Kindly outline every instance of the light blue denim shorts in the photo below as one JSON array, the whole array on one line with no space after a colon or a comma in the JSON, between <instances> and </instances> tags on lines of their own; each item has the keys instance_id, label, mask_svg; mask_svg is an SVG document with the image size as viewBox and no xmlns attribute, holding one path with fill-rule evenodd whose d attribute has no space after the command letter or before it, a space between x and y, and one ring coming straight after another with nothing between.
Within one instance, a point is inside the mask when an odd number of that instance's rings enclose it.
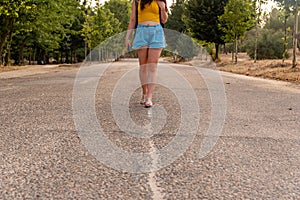
<instances>
[{"instance_id":1,"label":"light blue denim shorts","mask_svg":"<svg viewBox=\"0 0 300 200\"><path fill-rule=\"evenodd\" d=\"M150 48L164 48L166 47L166 43L163 29L161 25L159 24L153 26L139 25L138 24L135 35L133 42L132 48L134 49L138 49L141 47L147 46Z\"/></svg>"}]
</instances>

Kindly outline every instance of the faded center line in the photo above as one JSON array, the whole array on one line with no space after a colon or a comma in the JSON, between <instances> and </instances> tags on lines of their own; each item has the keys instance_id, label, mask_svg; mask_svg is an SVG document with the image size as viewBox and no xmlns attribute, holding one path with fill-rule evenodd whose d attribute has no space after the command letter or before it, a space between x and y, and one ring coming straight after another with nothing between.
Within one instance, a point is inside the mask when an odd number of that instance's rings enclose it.
<instances>
[{"instance_id":1,"label":"faded center line","mask_svg":"<svg viewBox=\"0 0 300 200\"><path fill-rule=\"evenodd\" d=\"M148 182L153 193L153 199L155 200L159 200L163 199L163 197L161 191L155 178L155 172L150 172L149 175ZM158 162L158 158L159 159L157 154L152 154L152 169L157 169ZM150 141L150 151L153 152L156 150L155 145L154 147L154 143L151 139Z\"/></svg>"},{"instance_id":2,"label":"faded center line","mask_svg":"<svg viewBox=\"0 0 300 200\"><path fill-rule=\"evenodd\" d=\"M155 178L155 171L149 173L148 182L148 183L150 186L151 190L153 193L152 199L155 200L162 200L163 198L163 196L157 182ZM152 153L154 154L151 154L152 162L152 168L153 170L158 169L158 163L159 157L156 153ZM155 152L157 149L156 150L155 145L153 141L154 140L150 140L149 145L150 143L150 152ZM151 123L149 123L146 128L149 130L147 131L152 131ZM151 117L152 117L152 108L148 110L148 116ZM150 113L151 113L150 116L149 113Z\"/></svg>"}]
</instances>

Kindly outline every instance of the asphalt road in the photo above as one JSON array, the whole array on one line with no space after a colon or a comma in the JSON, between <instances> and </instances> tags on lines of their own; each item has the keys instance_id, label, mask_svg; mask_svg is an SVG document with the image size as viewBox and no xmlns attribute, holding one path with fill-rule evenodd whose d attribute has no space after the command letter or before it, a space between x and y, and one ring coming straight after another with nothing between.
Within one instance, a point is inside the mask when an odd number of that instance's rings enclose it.
<instances>
[{"instance_id":1,"label":"asphalt road","mask_svg":"<svg viewBox=\"0 0 300 200\"><path fill-rule=\"evenodd\" d=\"M222 84L208 88L205 81L215 81L198 73L197 69L189 66L161 63L159 67L168 66L175 70L189 82L190 90L182 83L169 74L170 83L180 82L173 90L162 84L157 86L153 100L155 104L152 110L146 109L139 105L140 93L137 89L128 94L129 104L124 96L118 94L126 89L129 82L135 79L127 74L138 66L136 60L128 60L108 65L92 65L89 72L80 78L76 77L79 68L70 69L54 67L26 73L18 72L7 74L2 73L0 80L0 185L0 199L273 199L300 199L300 86L283 82L259 79L222 72ZM175 154L165 155L164 159L158 154L150 154L150 162L140 166L133 164L122 168L122 156L116 157L103 146L97 144L103 142L85 134L80 135L79 130L82 126L83 131L92 126L95 119L105 135L116 146L130 153L142 152L146 154L161 149L176 138L176 133L184 123L188 123L183 116L197 111L196 107L189 107L193 102L187 97L179 101L176 92L191 91L196 95L196 102L199 107L199 120L196 115L190 118L198 120L199 126L190 146L177 158ZM149 127L156 120L158 124L151 129L161 126L158 132L149 137L142 138L127 134L116 121L115 117L120 117L123 124L130 120L142 127ZM209 130L210 122L215 118L218 125L224 125L222 131L209 136L217 141L206 156L199 158L199 152ZM76 126L76 116L81 117L85 109L94 108L94 115L88 116L80 127ZM79 102L82 106L74 113L78 107L74 107L74 82L81 88L78 98L82 98ZM215 96L210 96L214 91L222 93L222 86L225 87L226 100L217 99L217 103L213 105ZM89 102L88 90L93 92L89 86L93 81L99 84L95 88L94 102ZM213 116L212 111L220 111L225 104L226 117L224 122L222 116ZM181 137L182 141L174 152L181 148L183 143L191 138L187 131ZM161 163L167 162L168 158L176 157L172 163L160 168ZM167 71L160 74L162 80L168 76ZM98 70L108 67L102 75ZM101 151L105 156L105 161L101 161ZM127 109L131 120L124 114ZM95 150L89 150L90 143ZM122 87L119 92L115 86ZM116 110L111 105L119 106ZM182 110L182 104L187 105ZM143 173L144 168L149 171ZM113 167L120 160L119 164Z\"/></svg>"}]
</instances>

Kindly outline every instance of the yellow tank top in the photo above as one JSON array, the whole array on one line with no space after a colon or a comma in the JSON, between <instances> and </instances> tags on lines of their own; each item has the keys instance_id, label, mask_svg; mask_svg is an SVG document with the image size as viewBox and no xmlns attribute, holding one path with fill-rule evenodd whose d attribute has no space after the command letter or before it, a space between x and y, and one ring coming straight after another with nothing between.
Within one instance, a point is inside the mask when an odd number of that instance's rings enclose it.
<instances>
[{"instance_id":1,"label":"yellow tank top","mask_svg":"<svg viewBox=\"0 0 300 200\"><path fill-rule=\"evenodd\" d=\"M146 4L143 10L141 10L140 6L140 2L139 0L138 9L138 22L141 23L139 22L149 21L160 22L159 15L159 7L156 1L157 0L154 0L150 3L152 4Z\"/></svg>"}]
</instances>

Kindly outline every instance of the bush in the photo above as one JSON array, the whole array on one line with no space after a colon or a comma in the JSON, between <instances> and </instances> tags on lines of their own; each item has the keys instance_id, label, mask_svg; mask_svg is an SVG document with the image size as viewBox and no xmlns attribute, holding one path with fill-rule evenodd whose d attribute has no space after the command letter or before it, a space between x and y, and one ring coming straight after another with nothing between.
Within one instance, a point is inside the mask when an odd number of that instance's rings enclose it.
<instances>
[{"instance_id":1,"label":"bush","mask_svg":"<svg viewBox=\"0 0 300 200\"><path fill-rule=\"evenodd\" d=\"M269 29L264 29L259 33L258 42L257 60L268 59L282 59L283 57L283 49L284 43L283 39L284 35L283 31L276 31ZM253 59L254 59L255 44L255 38L251 36L245 45L246 51L249 56ZM288 55L285 56L288 57Z\"/></svg>"}]
</instances>

